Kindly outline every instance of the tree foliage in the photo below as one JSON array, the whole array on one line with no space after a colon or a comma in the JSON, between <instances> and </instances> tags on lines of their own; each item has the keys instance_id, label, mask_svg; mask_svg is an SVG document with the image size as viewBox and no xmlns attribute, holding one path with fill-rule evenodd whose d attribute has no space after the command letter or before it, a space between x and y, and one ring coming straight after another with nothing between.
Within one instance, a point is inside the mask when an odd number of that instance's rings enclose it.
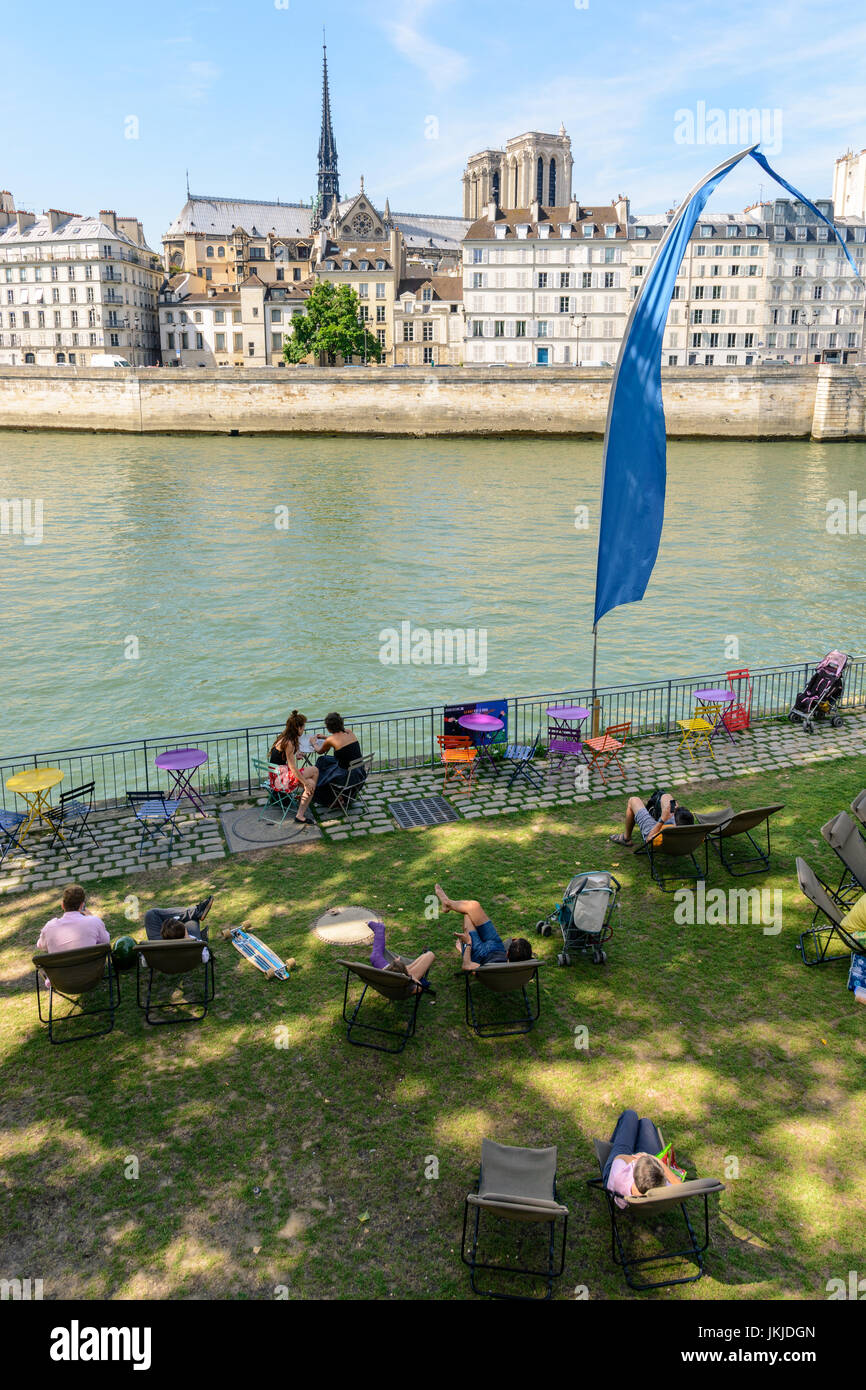
<instances>
[{"instance_id":1,"label":"tree foliage","mask_svg":"<svg viewBox=\"0 0 866 1390\"><path fill-rule=\"evenodd\" d=\"M321 281L314 287L307 301L305 313L294 317L291 336L284 341L283 354L288 363L298 363L311 355L323 362L333 361L338 355L346 361L353 358L381 361L382 350L377 338L367 330L360 318L360 301L354 290L348 285L336 285L328 281Z\"/></svg>"}]
</instances>

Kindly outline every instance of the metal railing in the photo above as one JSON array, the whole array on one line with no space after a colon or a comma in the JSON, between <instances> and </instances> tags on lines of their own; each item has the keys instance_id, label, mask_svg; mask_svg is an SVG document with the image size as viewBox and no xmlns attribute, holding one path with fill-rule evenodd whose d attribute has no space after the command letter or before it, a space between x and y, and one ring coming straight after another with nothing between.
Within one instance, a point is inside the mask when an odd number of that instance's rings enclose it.
<instances>
[{"instance_id":1,"label":"metal railing","mask_svg":"<svg viewBox=\"0 0 866 1390\"><path fill-rule=\"evenodd\" d=\"M16 796L5 784L14 773L43 765L62 769L64 790L94 781L96 801L107 808L126 804L126 792L167 788L167 777L153 766L159 752L192 746L204 750L209 757L190 779L200 795L218 797L255 791L263 781L253 762L264 761L282 725L274 724L62 749L48 748L25 755L0 757L0 804L5 810L16 807ZM611 724L631 723L631 738L678 733L677 722L694 712L696 690L729 685L724 670L698 676L600 688L594 693L589 685L554 692L508 698L507 741L530 744L538 731L546 739L548 705L579 704L593 711L587 723L602 731ZM356 732L364 754L372 754L374 773L435 765L439 757L436 736L444 730L445 705L345 716L345 723ZM750 672L752 691L751 719L757 723L786 715L814 672L815 662L764 668ZM849 659L843 705L849 709L866 705L866 655ZM321 718L309 718L309 733L325 733Z\"/></svg>"}]
</instances>

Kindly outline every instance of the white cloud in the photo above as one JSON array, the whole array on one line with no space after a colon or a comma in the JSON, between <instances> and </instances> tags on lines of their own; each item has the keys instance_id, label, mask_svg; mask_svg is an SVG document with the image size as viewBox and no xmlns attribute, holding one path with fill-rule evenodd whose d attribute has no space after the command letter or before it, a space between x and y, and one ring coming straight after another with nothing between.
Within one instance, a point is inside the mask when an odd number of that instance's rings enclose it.
<instances>
[{"instance_id":1,"label":"white cloud","mask_svg":"<svg viewBox=\"0 0 866 1390\"><path fill-rule=\"evenodd\" d=\"M421 71L435 90L443 90L464 80L471 68L467 57L455 49L444 46L422 32L421 25L429 11L442 9L431 0L410 0L400 5L399 19L392 19L380 14L379 23L395 50L410 63Z\"/></svg>"},{"instance_id":2,"label":"white cloud","mask_svg":"<svg viewBox=\"0 0 866 1390\"><path fill-rule=\"evenodd\" d=\"M196 60L183 64L178 80L173 84L172 90L176 98L190 104L199 104L205 100L213 86L221 76L221 69L208 60Z\"/></svg>"}]
</instances>

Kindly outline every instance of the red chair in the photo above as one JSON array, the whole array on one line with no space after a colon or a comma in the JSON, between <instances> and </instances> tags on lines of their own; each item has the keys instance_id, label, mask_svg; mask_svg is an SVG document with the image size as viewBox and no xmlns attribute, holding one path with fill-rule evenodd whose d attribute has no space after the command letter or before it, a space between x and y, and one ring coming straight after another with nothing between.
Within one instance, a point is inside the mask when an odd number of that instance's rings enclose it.
<instances>
[{"instance_id":1,"label":"red chair","mask_svg":"<svg viewBox=\"0 0 866 1390\"><path fill-rule=\"evenodd\" d=\"M474 775L477 770L476 760L477 750L468 736L437 735L440 752L440 758L445 770L443 781L443 795L449 781L456 783L454 791L471 791Z\"/></svg>"},{"instance_id":2,"label":"red chair","mask_svg":"<svg viewBox=\"0 0 866 1390\"><path fill-rule=\"evenodd\" d=\"M618 756L625 746L631 725L630 721L626 723L607 727L603 736L584 739L584 748L591 751L590 770L597 769L604 783L606 784L605 770L611 762L615 762L621 774L625 777L625 770Z\"/></svg>"},{"instance_id":3,"label":"red chair","mask_svg":"<svg viewBox=\"0 0 866 1390\"><path fill-rule=\"evenodd\" d=\"M746 730L750 727L750 718L752 702L752 684L748 667L726 672L729 687L733 691L735 698L722 717L722 721L729 733Z\"/></svg>"}]
</instances>

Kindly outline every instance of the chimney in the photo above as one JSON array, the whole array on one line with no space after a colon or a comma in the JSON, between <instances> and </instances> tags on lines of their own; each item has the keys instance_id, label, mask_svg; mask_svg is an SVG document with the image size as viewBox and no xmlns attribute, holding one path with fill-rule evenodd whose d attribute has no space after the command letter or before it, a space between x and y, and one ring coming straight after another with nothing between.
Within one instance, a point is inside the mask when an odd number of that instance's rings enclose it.
<instances>
[{"instance_id":1,"label":"chimney","mask_svg":"<svg viewBox=\"0 0 866 1390\"><path fill-rule=\"evenodd\" d=\"M7 189L0 191L0 229L10 225L14 217L14 201L11 193Z\"/></svg>"},{"instance_id":2,"label":"chimney","mask_svg":"<svg viewBox=\"0 0 866 1390\"><path fill-rule=\"evenodd\" d=\"M535 199L530 205L529 209L531 222L538 224L541 210L539 202Z\"/></svg>"},{"instance_id":3,"label":"chimney","mask_svg":"<svg viewBox=\"0 0 866 1390\"><path fill-rule=\"evenodd\" d=\"M117 233L117 220L116 213L112 210L100 210L100 220L113 231Z\"/></svg>"},{"instance_id":4,"label":"chimney","mask_svg":"<svg viewBox=\"0 0 866 1390\"><path fill-rule=\"evenodd\" d=\"M486 211L487 220L492 224L496 222L498 214L498 207L496 202L492 200L487 206Z\"/></svg>"},{"instance_id":5,"label":"chimney","mask_svg":"<svg viewBox=\"0 0 866 1390\"><path fill-rule=\"evenodd\" d=\"M571 222L576 223L579 218L579 208L578 201L572 196L568 206L568 215Z\"/></svg>"},{"instance_id":6,"label":"chimney","mask_svg":"<svg viewBox=\"0 0 866 1390\"><path fill-rule=\"evenodd\" d=\"M66 214L56 209L49 209L47 214L50 230L54 231L62 221L66 220Z\"/></svg>"},{"instance_id":7,"label":"chimney","mask_svg":"<svg viewBox=\"0 0 866 1390\"><path fill-rule=\"evenodd\" d=\"M33 213L20 210L15 213L17 224L18 232L22 233L28 228L34 225L36 221L36 217Z\"/></svg>"},{"instance_id":8,"label":"chimney","mask_svg":"<svg viewBox=\"0 0 866 1390\"><path fill-rule=\"evenodd\" d=\"M625 195L620 194L614 204L618 221L622 227L627 227L630 214L630 199Z\"/></svg>"}]
</instances>

